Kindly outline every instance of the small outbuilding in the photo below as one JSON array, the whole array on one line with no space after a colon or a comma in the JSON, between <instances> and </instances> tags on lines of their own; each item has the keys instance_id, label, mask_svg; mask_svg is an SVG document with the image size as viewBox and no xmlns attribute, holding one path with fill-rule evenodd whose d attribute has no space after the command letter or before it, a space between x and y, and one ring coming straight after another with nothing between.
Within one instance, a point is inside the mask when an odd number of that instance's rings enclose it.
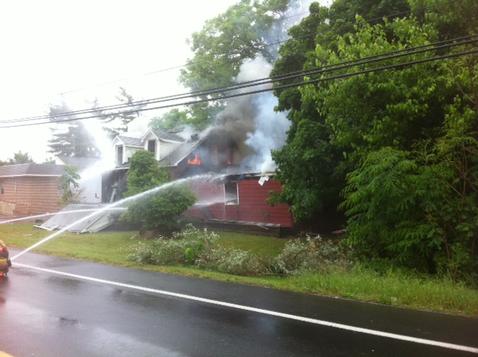
<instances>
[{"instance_id":1,"label":"small outbuilding","mask_svg":"<svg viewBox=\"0 0 478 357\"><path fill-rule=\"evenodd\" d=\"M24 164L6 165L0 167L0 215L7 216L24 216L58 211L61 207L61 198L60 179L64 172L64 166L53 164L43 164L28 163Z\"/></svg>"}]
</instances>

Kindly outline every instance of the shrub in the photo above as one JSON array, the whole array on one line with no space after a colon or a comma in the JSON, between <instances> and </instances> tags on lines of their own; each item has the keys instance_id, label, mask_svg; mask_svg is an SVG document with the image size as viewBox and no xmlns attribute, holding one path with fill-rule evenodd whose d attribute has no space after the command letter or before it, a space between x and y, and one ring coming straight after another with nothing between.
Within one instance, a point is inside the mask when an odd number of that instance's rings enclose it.
<instances>
[{"instance_id":1,"label":"shrub","mask_svg":"<svg viewBox=\"0 0 478 357\"><path fill-rule=\"evenodd\" d=\"M170 232L178 228L180 215L192 205L196 199L192 192L185 186L170 186L159 191L138 199L130 204L123 218L127 222L141 225L141 230L157 230L161 229L164 232ZM160 168L153 154L142 150L135 153L131 159L130 169L128 173L127 191L124 195L131 196L152 189L167 182L168 178L168 172L164 169Z\"/></svg>"},{"instance_id":2,"label":"shrub","mask_svg":"<svg viewBox=\"0 0 478 357\"><path fill-rule=\"evenodd\" d=\"M131 250L130 254L128 255L128 259L135 262L147 264L151 264L154 262L152 261L153 249L152 244L148 244L145 242L138 242Z\"/></svg>"},{"instance_id":3,"label":"shrub","mask_svg":"<svg viewBox=\"0 0 478 357\"><path fill-rule=\"evenodd\" d=\"M216 244L217 236L215 233L204 230L199 230L188 224L183 232L175 233L171 239L160 236L160 237L150 242L139 242L133 249L129 256L129 259L137 262L144 263L161 265L176 264L194 264L199 255L203 249L208 248Z\"/></svg>"},{"instance_id":4,"label":"shrub","mask_svg":"<svg viewBox=\"0 0 478 357\"><path fill-rule=\"evenodd\" d=\"M361 257L367 259L383 259L408 267L431 273L449 274L453 278L469 277L477 282L478 253L475 247L478 238L478 159L478 141L462 133L446 135L438 141L437 148L431 150L423 149L414 153L390 148L384 148L370 153L359 168L348 175L344 205L348 221L348 242ZM460 131L466 121L457 119L457 123L449 123L449 130ZM473 117L476 124L476 113Z\"/></svg>"},{"instance_id":5,"label":"shrub","mask_svg":"<svg viewBox=\"0 0 478 357\"><path fill-rule=\"evenodd\" d=\"M131 157L130 166L127 179L127 190L125 194L127 196L131 196L140 193L158 186L159 185L168 181L169 176L166 170L162 168L160 168L153 154L149 151L139 150Z\"/></svg>"},{"instance_id":6,"label":"shrub","mask_svg":"<svg viewBox=\"0 0 478 357\"><path fill-rule=\"evenodd\" d=\"M238 275L262 275L266 274L270 271L266 262L262 260L256 255L244 250L221 247L212 247L212 249L204 249L196 261L196 266L204 268L213 269L221 272Z\"/></svg>"},{"instance_id":7,"label":"shrub","mask_svg":"<svg viewBox=\"0 0 478 357\"><path fill-rule=\"evenodd\" d=\"M132 250L129 256L130 260L140 263L162 265L195 265L199 267L237 275L259 275L268 273L270 271L268 262L262 260L256 255L243 250L222 247L218 245L218 235L205 229L201 230L196 228L189 224L183 231L174 233L170 239L164 237L160 237L152 241L146 242L139 242Z\"/></svg>"},{"instance_id":8,"label":"shrub","mask_svg":"<svg viewBox=\"0 0 478 357\"><path fill-rule=\"evenodd\" d=\"M61 199L62 203L72 203L77 199L80 192L78 191L79 187L78 181L80 180L80 176L77 170L74 166L65 165L64 172L60 178L60 182L59 187L61 189L62 193Z\"/></svg>"},{"instance_id":9,"label":"shrub","mask_svg":"<svg viewBox=\"0 0 478 357\"><path fill-rule=\"evenodd\" d=\"M307 240L292 240L286 243L281 253L274 260L272 268L276 273L283 274L293 274L305 271L315 271L324 270L332 266L340 266L347 267L350 263L342 246L335 242L324 240L319 236L315 238L307 237Z\"/></svg>"},{"instance_id":10,"label":"shrub","mask_svg":"<svg viewBox=\"0 0 478 357\"><path fill-rule=\"evenodd\" d=\"M131 223L137 223L141 224L143 230L157 230L161 229L164 232L170 232L178 228L180 215L190 207L194 203L196 199L193 193L185 186L171 186L135 202L130 205L124 217L125 220Z\"/></svg>"}]
</instances>

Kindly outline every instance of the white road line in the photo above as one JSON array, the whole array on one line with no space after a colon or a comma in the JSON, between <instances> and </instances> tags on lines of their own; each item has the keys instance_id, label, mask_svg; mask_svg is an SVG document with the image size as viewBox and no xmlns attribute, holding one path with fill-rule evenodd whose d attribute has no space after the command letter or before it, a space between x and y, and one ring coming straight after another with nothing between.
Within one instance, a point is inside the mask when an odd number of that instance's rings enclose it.
<instances>
[{"instance_id":1,"label":"white road line","mask_svg":"<svg viewBox=\"0 0 478 357\"><path fill-rule=\"evenodd\" d=\"M236 309L259 313L261 314L284 318L323 326L372 335L387 338L427 345L478 354L478 347L467 346L420 338L365 328L322 320L300 316L269 310L257 308L250 306L236 304L184 294L150 288L85 276L49 269L18 263L15 266L68 277L83 280L124 288L173 297L210 304Z\"/></svg>"}]
</instances>

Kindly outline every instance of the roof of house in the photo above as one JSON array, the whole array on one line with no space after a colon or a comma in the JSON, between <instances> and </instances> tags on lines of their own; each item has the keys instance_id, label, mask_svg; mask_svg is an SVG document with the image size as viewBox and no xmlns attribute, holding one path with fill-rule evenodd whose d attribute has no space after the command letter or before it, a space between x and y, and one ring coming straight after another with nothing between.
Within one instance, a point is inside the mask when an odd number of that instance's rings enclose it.
<instances>
[{"instance_id":1,"label":"roof of house","mask_svg":"<svg viewBox=\"0 0 478 357\"><path fill-rule=\"evenodd\" d=\"M127 146L131 146L142 147L143 145L143 144L140 138L130 137L126 136L118 135L118 138Z\"/></svg>"},{"instance_id":2,"label":"roof of house","mask_svg":"<svg viewBox=\"0 0 478 357\"><path fill-rule=\"evenodd\" d=\"M48 164L43 164L27 163L23 164L8 165L0 166L0 177L8 177L31 176L61 176L64 172L64 165Z\"/></svg>"},{"instance_id":3,"label":"roof of house","mask_svg":"<svg viewBox=\"0 0 478 357\"><path fill-rule=\"evenodd\" d=\"M180 136L174 133L173 133L158 129L151 129L151 130L159 139L173 141L180 142L184 142L185 140Z\"/></svg>"},{"instance_id":4,"label":"roof of house","mask_svg":"<svg viewBox=\"0 0 478 357\"><path fill-rule=\"evenodd\" d=\"M206 130L200 133L195 136L191 137L191 139L185 142L174 150L168 155L159 161L160 166L176 166L183 160L191 154L192 154L195 149L205 140L209 131Z\"/></svg>"}]
</instances>

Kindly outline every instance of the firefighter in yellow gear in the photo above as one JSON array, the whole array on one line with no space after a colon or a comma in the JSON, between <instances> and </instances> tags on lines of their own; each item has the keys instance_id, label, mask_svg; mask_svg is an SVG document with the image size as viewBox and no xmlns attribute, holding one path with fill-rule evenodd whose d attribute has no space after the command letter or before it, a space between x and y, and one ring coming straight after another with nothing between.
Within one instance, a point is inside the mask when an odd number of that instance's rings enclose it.
<instances>
[{"instance_id":1,"label":"firefighter in yellow gear","mask_svg":"<svg viewBox=\"0 0 478 357\"><path fill-rule=\"evenodd\" d=\"M2 274L5 276L7 275L10 265L11 267L11 262L9 258L9 253L7 247L4 242L0 240L0 274Z\"/></svg>"}]
</instances>

